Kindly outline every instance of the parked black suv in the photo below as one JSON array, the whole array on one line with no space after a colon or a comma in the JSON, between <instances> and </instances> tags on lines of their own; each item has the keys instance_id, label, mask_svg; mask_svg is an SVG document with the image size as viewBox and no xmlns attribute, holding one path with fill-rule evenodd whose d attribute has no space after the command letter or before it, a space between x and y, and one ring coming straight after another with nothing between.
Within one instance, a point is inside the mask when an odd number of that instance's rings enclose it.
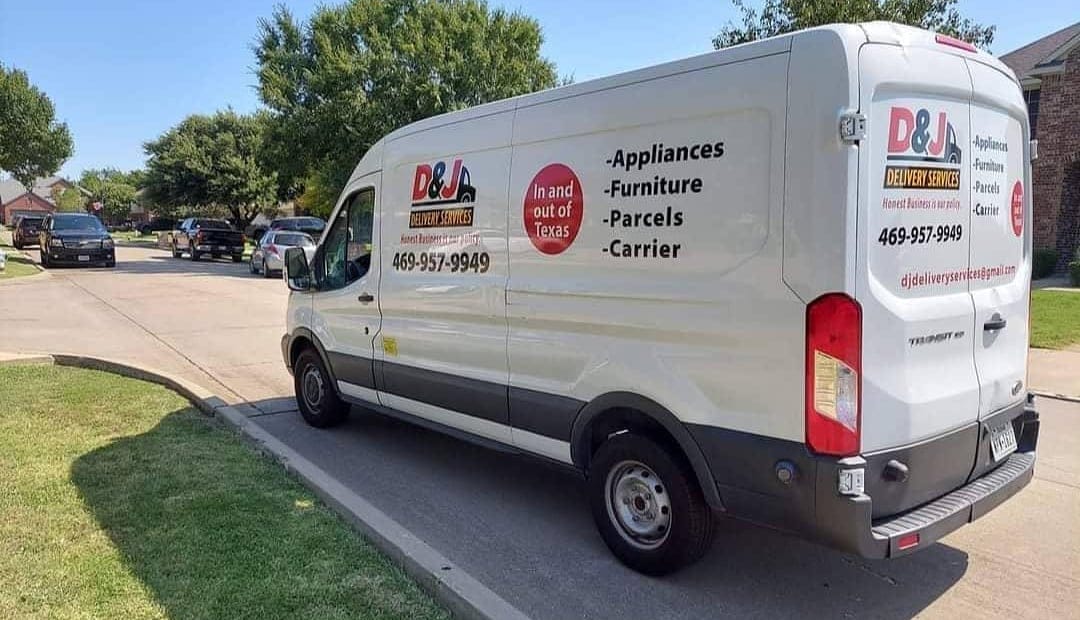
<instances>
[{"instance_id":1,"label":"parked black suv","mask_svg":"<svg viewBox=\"0 0 1080 620\"><path fill-rule=\"evenodd\" d=\"M39 234L40 262L43 267L51 267L66 263L71 264L102 264L106 267L116 267L114 242L98 218L90 214L76 213L57 213L46 216Z\"/></svg>"},{"instance_id":2,"label":"parked black suv","mask_svg":"<svg viewBox=\"0 0 1080 620\"><path fill-rule=\"evenodd\" d=\"M44 219L43 217L27 216L20 216L15 222L12 233L13 245L16 249L21 249L24 247L38 244L38 234Z\"/></svg>"}]
</instances>

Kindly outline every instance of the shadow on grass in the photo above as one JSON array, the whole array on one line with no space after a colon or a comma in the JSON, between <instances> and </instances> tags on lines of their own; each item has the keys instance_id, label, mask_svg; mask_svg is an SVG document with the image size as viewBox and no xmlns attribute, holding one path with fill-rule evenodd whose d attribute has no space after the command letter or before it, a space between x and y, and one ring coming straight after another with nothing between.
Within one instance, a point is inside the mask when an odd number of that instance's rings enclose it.
<instances>
[{"instance_id":1,"label":"shadow on grass","mask_svg":"<svg viewBox=\"0 0 1080 620\"><path fill-rule=\"evenodd\" d=\"M329 618L440 617L444 614L398 570L285 473L192 409L171 412L147 433L119 438L76 459L70 475L87 507L118 549L130 571L146 585L170 618Z\"/></svg>"}]
</instances>

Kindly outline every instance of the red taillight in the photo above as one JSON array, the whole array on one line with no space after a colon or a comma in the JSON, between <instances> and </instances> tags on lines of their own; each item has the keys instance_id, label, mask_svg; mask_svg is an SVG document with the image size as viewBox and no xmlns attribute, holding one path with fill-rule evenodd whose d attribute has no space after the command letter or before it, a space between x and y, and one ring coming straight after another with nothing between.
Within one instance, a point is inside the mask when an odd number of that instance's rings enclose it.
<instances>
[{"instance_id":1,"label":"red taillight","mask_svg":"<svg viewBox=\"0 0 1080 620\"><path fill-rule=\"evenodd\" d=\"M978 52L977 48L973 45L965 41L943 34L936 34L935 39L936 43L961 49L971 52Z\"/></svg>"},{"instance_id":2,"label":"red taillight","mask_svg":"<svg viewBox=\"0 0 1080 620\"><path fill-rule=\"evenodd\" d=\"M918 545L920 541L920 537L919 533L910 533L912 534L907 534L900 537L897 542L897 546L898 550L904 550L912 548Z\"/></svg>"},{"instance_id":3,"label":"red taillight","mask_svg":"<svg viewBox=\"0 0 1080 620\"><path fill-rule=\"evenodd\" d=\"M203 231L199 230L196 234L195 236L195 240L197 244L202 243L204 239L204 235Z\"/></svg>"},{"instance_id":4,"label":"red taillight","mask_svg":"<svg viewBox=\"0 0 1080 620\"><path fill-rule=\"evenodd\" d=\"M831 292L811 302L807 308L805 378L805 408L806 442L809 448L816 453L840 456L856 455L860 449L861 406L861 308L857 302L845 294Z\"/></svg>"}]
</instances>

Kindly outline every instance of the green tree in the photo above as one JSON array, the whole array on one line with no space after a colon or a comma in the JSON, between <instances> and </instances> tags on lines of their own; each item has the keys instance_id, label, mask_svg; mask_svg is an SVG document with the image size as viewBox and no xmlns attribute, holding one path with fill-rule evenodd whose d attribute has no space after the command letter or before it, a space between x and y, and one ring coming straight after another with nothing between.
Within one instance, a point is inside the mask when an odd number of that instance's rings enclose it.
<instances>
[{"instance_id":1,"label":"green tree","mask_svg":"<svg viewBox=\"0 0 1080 620\"><path fill-rule=\"evenodd\" d=\"M163 212L194 211L215 214L226 211L238 227L245 228L258 213L272 211L276 205L277 174L268 168L264 151L267 147L266 133L269 121L266 114L240 115L230 109L210 115L192 115L143 147L148 156L146 172L143 181L148 199Z\"/></svg>"},{"instance_id":2,"label":"green tree","mask_svg":"<svg viewBox=\"0 0 1080 620\"><path fill-rule=\"evenodd\" d=\"M53 174L73 152L73 142L66 124L56 122L54 107L50 99L30 83L26 73L16 69L7 69L0 63L0 169L7 171L25 187L30 188L36 178Z\"/></svg>"},{"instance_id":3,"label":"green tree","mask_svg":"<svg viewBox=\"0 0 1080 620\"><path fill-rule=\"evenodd\" d=\"M759 11L747 6L743 0L731 0L742 15L742 24L737 26L729 22L712 41L716 49L811 27L834 23L850 23L880 20L890 21L919 27L955 37L987 50L992 43L995 31L995 26L984 26L962 17L956 8L957 0L796 0L765 0Z\"/></svg>"},{"instance_id":4,"label":"green tree","mask_svg":"<svg viewBox=\"0 0 1080 620\"><path fill-rule=\"evenodd\" d=\"M106 220L112 222L121 222L130 218L131 207L135 202L135 194L138 188L136 184L138 178L142 175L142 171L136 171L125 173L115 169L85 169L80 178L79 184L82 188L90 193L89 203L101 203L103 212L99 214Z\"/></svg>"},{"instance_id":5,"label":"green tree","mask_svg":"<svg viewBox=\"0 0 1080 620\"><path fill-rule=\"evenodd\" d=\"M86 210L87 196L77 187L69 187L63 188L58 184L53 186L51 193L52 199L58 210L62 212L82 212Z\"/></svg>"},{"instance_id":6,"label":"green tree","mask_svg":"<svg viewBox=\"0 0 1080 620\"><path fill-rule=\"evenodd\" d=\"M260 98L274 113L268 157L278 174L278 196L286 200L302 194L301 203L315 212L326 215L361 155L382 136L401 126L429 116L552 87L559 81L554 65L540 55L542 36L539 24L531 18L501 9L490 9L482 0L353 0L340 6L321 6L306 23L297 21L286 8L278 6L271 18L261 20L256 52Z\"/></svg>"}]
</instances>

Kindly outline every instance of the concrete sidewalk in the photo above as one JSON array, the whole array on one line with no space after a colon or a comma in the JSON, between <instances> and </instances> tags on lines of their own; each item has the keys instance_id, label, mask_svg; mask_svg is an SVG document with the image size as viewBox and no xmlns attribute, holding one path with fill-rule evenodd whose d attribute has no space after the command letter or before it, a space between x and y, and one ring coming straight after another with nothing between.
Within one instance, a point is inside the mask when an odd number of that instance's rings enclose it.
<instances>
[{"instance_id":1,"label":"concrete sidewalk","mask_svg":"<svg viewBox=\"0 0 1080 620\"><path fill-rule=\"evenodd\" d=\"M1043 395L1055 395L1073 399L1080 400L1080 348L1072 348L1065 350L1033 349L1029 350L1028 388Z\"/></svg>"}]
</instances>

